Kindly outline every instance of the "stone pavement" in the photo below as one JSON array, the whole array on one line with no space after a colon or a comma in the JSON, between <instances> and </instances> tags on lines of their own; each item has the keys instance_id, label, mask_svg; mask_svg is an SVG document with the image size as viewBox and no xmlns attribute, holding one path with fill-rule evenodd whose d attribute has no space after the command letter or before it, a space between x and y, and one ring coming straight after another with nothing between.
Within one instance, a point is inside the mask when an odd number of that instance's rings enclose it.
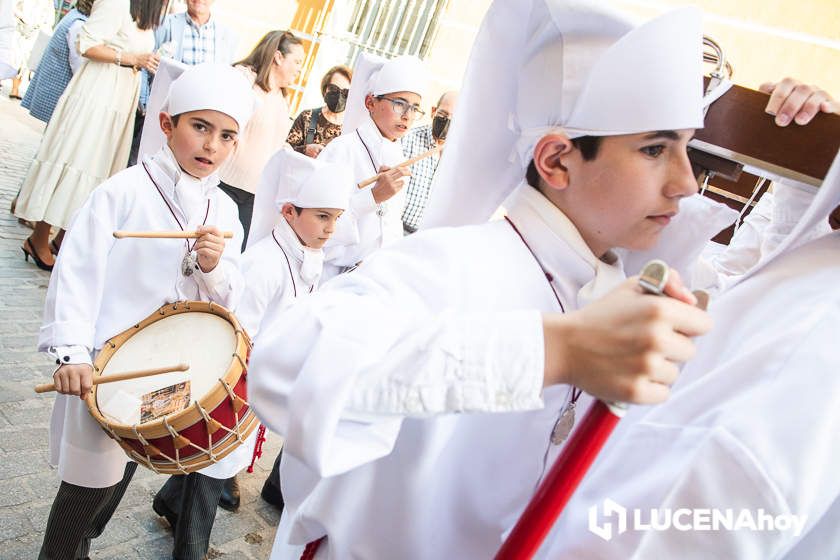
<instances>
[{"instance_id":1,"label":"stone pavement","mask_svg":"<svg viewBox=\"0 0 840 560\"><path fill-rule=\"evenodd\" d=\"M33 385L50 380L53 366L47 357L35 351L49 274L24 261L20 246L30 232L9 213L9 207L36 152L43 130L43 124L34 119L4 92L0 99L0 355L0 526L0 558L7 560L29 560L37 557L51 503L59 482L56 470L48 464L48 430L53 397L48 394L35 395ZM172 534L166 522L151 511L151 499L165 479L141 467L103 535L92 544L92 559L162 559L171 557ZM253 474L241 473L242 506L236 515L219 508L211 539L210 558L268 559L279 514L259 498L259 490L279 448L278 437L270 436Z\"/></svg>"}]
</instances>

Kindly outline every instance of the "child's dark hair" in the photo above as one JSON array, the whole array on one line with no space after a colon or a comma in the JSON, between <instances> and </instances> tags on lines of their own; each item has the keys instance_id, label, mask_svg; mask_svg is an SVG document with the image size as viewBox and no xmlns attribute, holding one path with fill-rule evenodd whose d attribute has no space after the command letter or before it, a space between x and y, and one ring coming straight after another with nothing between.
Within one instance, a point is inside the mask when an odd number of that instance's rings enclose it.
<instances>
[{"instance_id":1,"label":"child's dark hair","mask_svg":"<svg viewBox=\"0 0 840 560\"><path fill-rule=\"evenodd\" d=\"M572 140L572 144L581 151L581 155L585 161L590 161L595 159L598 153L602 137L598 136L583 136ZM532 159L527 168L526 173L526 179L529 185L538 188L540 184L540 176Z\"/></svg>"},{"instance_id":2,"label":"child's dark hair","mask_svg":"<svg viewBox=\"0 0 840 560\"><path fill-rule=\"evenodd\" d=\"M172 115L171 114L170 119L173 125L173 127L177 127L178 123L179 120L181 115L179 114L177 115Z\"/></svg>"},{"instance_id":3,"label":"child's dark hair","mask_svg":"<svg viewBox=\"0 0 840 560\"><path fill-rule=\"evenodd\" d=\"M297 215L300 216L302 211L302 208L295 205L293 205L293 207Z\"/></svg>"}]
</instances>

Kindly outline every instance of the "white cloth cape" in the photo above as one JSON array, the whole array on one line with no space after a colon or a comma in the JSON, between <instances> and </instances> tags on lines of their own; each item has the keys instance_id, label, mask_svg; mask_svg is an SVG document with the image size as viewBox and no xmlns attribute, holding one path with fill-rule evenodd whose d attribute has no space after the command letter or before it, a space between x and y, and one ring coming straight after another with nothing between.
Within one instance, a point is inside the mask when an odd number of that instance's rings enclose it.
<instances>
[{"instance_id":1,"label":"white cloth cape","mask_svg":"<svg viewBox=\"0 0 840 560\"><path fill-rule=\"evenodd\" d=\"M121 332L166 303L186 299L213 301L229 308L234 306L242 285L238 267L242 231L235 206L226 195L214 187L205 192L211 202L208 223L236 233L229 242L219 264L209 275L198 272L187 279L179 273L185 250L184 240L113 239L114 230L177 230L177 224L140 164L116 174L96 189L77 213L63 243L47 292L38 346L41 351L57 346L82 346L94 354L108 338ZM84 403L77 397L57 395L53 411L50 430L51 463L58 465L61 480L88 487L107 487L121 481L127 456L91 417ZM182 222L191 230L203 221L204 212L186 221L175 197L172 182L165 183L165 171L152 170Z\"/></svg>"}]
</instances>

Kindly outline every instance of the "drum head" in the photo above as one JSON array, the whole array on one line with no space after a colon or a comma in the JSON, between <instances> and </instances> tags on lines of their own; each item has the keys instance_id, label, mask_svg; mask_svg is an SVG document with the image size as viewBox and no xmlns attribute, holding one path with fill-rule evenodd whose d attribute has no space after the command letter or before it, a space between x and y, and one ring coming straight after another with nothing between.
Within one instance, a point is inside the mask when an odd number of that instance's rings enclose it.
<instances>
[{"instance_id":1,"label":"drum head","mask_svg":"<svg viewBox=\"0 0 840 560\"><path fill-rule=\"evenodd\" d=\"M103 369L101 376L129 371L156 368L184 363L189 364L189 371L169 373L99 385L96 392L96 405L105 418L118 424L141 424L141 409L145 395L189 380L189 404L202 398L229 370L237 345L237 338L233 325L223 317L207 312L188 312L165 317L141 329L118 347Z\"/></svg>"}]
</instances>

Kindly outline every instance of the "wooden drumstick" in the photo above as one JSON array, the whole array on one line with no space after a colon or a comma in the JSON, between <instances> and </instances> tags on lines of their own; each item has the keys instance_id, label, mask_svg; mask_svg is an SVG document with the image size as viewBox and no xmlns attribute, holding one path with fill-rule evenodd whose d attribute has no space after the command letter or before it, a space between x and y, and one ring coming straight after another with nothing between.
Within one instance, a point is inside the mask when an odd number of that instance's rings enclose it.
<instances>
[{"instance_id":1,"label":"wooden drumstick","mask_svg":"<svg viewBox=\"0 0 840 560\"><path fill-rule=\"evenodd\" d=\"M106 376L99 376L93 379L93 385L96 385L151 376L166 373L187 371L190 365L183 363L177 365L143 370L139 370L124 372ZM36 393L42 393L56 390L54 383L36 385L35 390Z\"/></svg>"},{"instance_id":2,"label":"wooden drumstick","mask_svg":"<svg viewBox=\"0 0 840 560\"><path fill-rule=\"evenodd\" d=\"M138 231L134 232L130 231L114 231L113 236L118 239L128 238L175 239L195 239L200 237L204 234L194 231ZM227 239L233 238L234 233L231 231L223 231L222 236Z\"/></svg>"},{"instance_id":3,"label":"wooden drumstick","mask_svg":"<svg viewBox=\"0 0 840 560\"><path fill-rule=\"evenodd\" d=\"M433 155L441 150L442 146L441 144L419 155L405 161L395 166L397 168L407 167L415 163ZM388 171L380 173L363 181L358 184L358 188L361 189L366 187L376 182L380 178L382 174Z\"/></svg>"}]
</instances>

